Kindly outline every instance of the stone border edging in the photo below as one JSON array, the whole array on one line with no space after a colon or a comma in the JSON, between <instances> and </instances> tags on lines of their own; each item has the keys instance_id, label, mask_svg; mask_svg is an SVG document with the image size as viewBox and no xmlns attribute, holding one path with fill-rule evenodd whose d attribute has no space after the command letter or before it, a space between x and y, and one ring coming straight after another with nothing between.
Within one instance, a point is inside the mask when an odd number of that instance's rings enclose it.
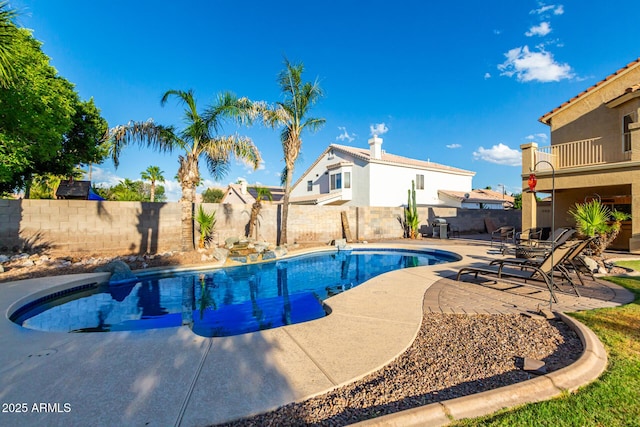
<instances>
[{"instance_id":1,"label":"stone border edging","mask_svg":"<svg viewBox=\"0 0 640 427\"><path fill-rule=\"evenodd\" d=\"M474 418L491 414L499 410L552 399L568 391L571 392L597 379L606 369L608 360L605 348L593 331L577 320L562 313L555 313L577 333L584 347L582 355L572 364L559 370L522 382L492 390L427 405L353 424L360 427L369 426L443 426L465 418Z\"/></svg>"}]
</instances>

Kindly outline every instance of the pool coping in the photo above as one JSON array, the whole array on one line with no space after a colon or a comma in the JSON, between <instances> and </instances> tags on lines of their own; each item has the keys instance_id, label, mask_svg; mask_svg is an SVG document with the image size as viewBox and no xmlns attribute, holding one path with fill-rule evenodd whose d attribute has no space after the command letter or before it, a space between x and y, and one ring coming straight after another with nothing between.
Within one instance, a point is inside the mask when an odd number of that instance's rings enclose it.
<instances>
[{"instance_id":1,"label":"pool coping","mask_svg":"<svg viewBox=\"0 0 640 427\"><path fill-rule=\"evenodd\" d=\"M490 391L425 406L362 422L361 425L402 425L417 424L444 425L458 419L485 415L503 408L552 398L566 391L572 391L596 379L606 368L607 359L604 348L593 332L577 321L559 312L558 315L577 332L586 348L578 361L558 371L520 383ZM23 304L29 300L48 293L53 289L76 286L82 282L104 279L108 273L89 273L79 275L55 276L54 283L46 283L41 279L29 279L18 282L9 282L7 288L13 288L9 294L22 293L22 297L13 300L5 310L5 318L0 324L0 333L8 332L9 327L16 336L24 335L24 329L10 321L7 316L18 303ZM412 329L411 339L407 339L402 349L379 363L374 363L365 371L346 379L338 376L332 379L333 384L302 396L297 396L291 401L299 401L324 393L365 376L387 364L408 348L413 342L420 328L423 306L420 300L420 319L414 327L407 323L401 327ZM415 291L422 289L422 296L442 276L432 271L434 266L410 268L415 271L409 274L420 276L421 285ZM376 277L354 289L363 289L369 292L375 292L384 289L384 281L388 282L397 274L406 270L397 270ZM324 301L332 309L332 315L349 306L345 296L351 294L352 290L348 293L341 294ZM295 341L305 334L292 337L301 329L306 329L328 317L297 325L291 325L281 328L284 333L290 335ZM413 246L403 242L394 244L372 244L363 246L372 250L378 247L405 249L417 249ZM460 267L471 262L466 254L462 254L462 258L458 261L447 264L447 269ZM326 247L287 254L288 257L329 250ZM27 283L31 286L29 294L25 295L16 288ZM442 247L445 252L460 252L458 245ZM50 334L67 335L65 334L35 331L37 334L50 335ZM179 271L189 269L186 265L169 271ZM7 289L3 288L1 292L4 300ZM488 247L480 245L482 251ZM148 269L149 274L156 273Z\"/></svg>"}]
</instances>

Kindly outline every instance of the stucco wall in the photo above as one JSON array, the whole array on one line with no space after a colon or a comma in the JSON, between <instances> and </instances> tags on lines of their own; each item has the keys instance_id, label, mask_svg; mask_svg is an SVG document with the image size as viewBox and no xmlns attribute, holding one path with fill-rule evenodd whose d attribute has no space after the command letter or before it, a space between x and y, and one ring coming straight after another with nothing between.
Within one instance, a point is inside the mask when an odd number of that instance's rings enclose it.
<instances>
[{"instance_id":1,"label":"stucco wall","mask_svg":"<svg viewBox=\"0 0 640 427\"><path fill-rule=\"evenodd\" d=\"M31 246L47 246L61 251L93 253L115 252L120 253L154 253L180 249L180 203L101 202L68 200L0 200L0 251L22 248L27 243ZM288 235L289 242L327 242L344 237L340 212L346 211L352 238L360 240L392 239L404 237L401 222L404 214L403 207L374 207L306 206L292 205L289 212ZM429 232L434 217L443 217L463 233L485 232L484 218L492 218L496 225L513 225L519 228L521 211L472 210L451 208L431 208L421 207L419 211L420 227L425 234ZM215 204L202 204L206 212L215 211L217 220L213 237L214 244L223 243L227 237L245 236L251 207L247 205ZM276 244L282 206L265 203L259 221L258 238Z\"/></svg>"}]
</instances>

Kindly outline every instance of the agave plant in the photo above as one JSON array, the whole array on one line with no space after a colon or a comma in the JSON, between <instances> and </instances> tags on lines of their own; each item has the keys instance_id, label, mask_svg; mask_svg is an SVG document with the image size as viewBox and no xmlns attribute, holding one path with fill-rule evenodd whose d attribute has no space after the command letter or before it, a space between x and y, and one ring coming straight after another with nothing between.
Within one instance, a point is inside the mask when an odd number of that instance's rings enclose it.
<instances>
[{"instance_id":1,"label":"agave plant","mask_svg":"<svg viewBox=\"0 0 640 427\"><path fill-rule=\"evenodd\" d=\"M613 242L620 232L621 226L621 222L630 218L630 215L616 210L611 210L597 199L583 204L576 204L574 208L569 211L576 221L576 227L579 233L588 237L598 237L597 243L592 248L596 256L601 255L608 246Z\"/></svg>"},{"instance_id":2,"label":"agave plant","mask_svg":"<svg viewBox=\"0 0 640 427\"><path fill-rule=\"evenodd\" d=\"M200 234L198 246L200 248L204 248L206 244L210 241L212 233L216 223L215 212L206 213L203 208L200 204L196 216L196 221L200 227Z\"/></svg>"}]
</instances>

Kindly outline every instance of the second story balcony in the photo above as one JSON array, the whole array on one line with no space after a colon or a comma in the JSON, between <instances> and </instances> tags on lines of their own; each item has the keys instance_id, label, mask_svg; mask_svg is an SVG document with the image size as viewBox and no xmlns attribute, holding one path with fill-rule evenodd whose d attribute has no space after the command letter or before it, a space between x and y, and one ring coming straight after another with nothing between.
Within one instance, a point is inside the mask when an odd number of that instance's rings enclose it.
<instances>
[{"instance_id":1,"label":"second story balcony","mask_svg":"<svg viewBox=\"0 0 640 427\"><path fill-rule=\"evenodd\" d=\"M535 153L535 162L546 161L552 164L556 170L616 163L630 161L632 150L630 138L625 138L624 141L608 141L600 137L552 145L544 147L538 147ZM539 170L550 169L549 164L542 163L538 165Z\"/></svg>"}]
</instances>

